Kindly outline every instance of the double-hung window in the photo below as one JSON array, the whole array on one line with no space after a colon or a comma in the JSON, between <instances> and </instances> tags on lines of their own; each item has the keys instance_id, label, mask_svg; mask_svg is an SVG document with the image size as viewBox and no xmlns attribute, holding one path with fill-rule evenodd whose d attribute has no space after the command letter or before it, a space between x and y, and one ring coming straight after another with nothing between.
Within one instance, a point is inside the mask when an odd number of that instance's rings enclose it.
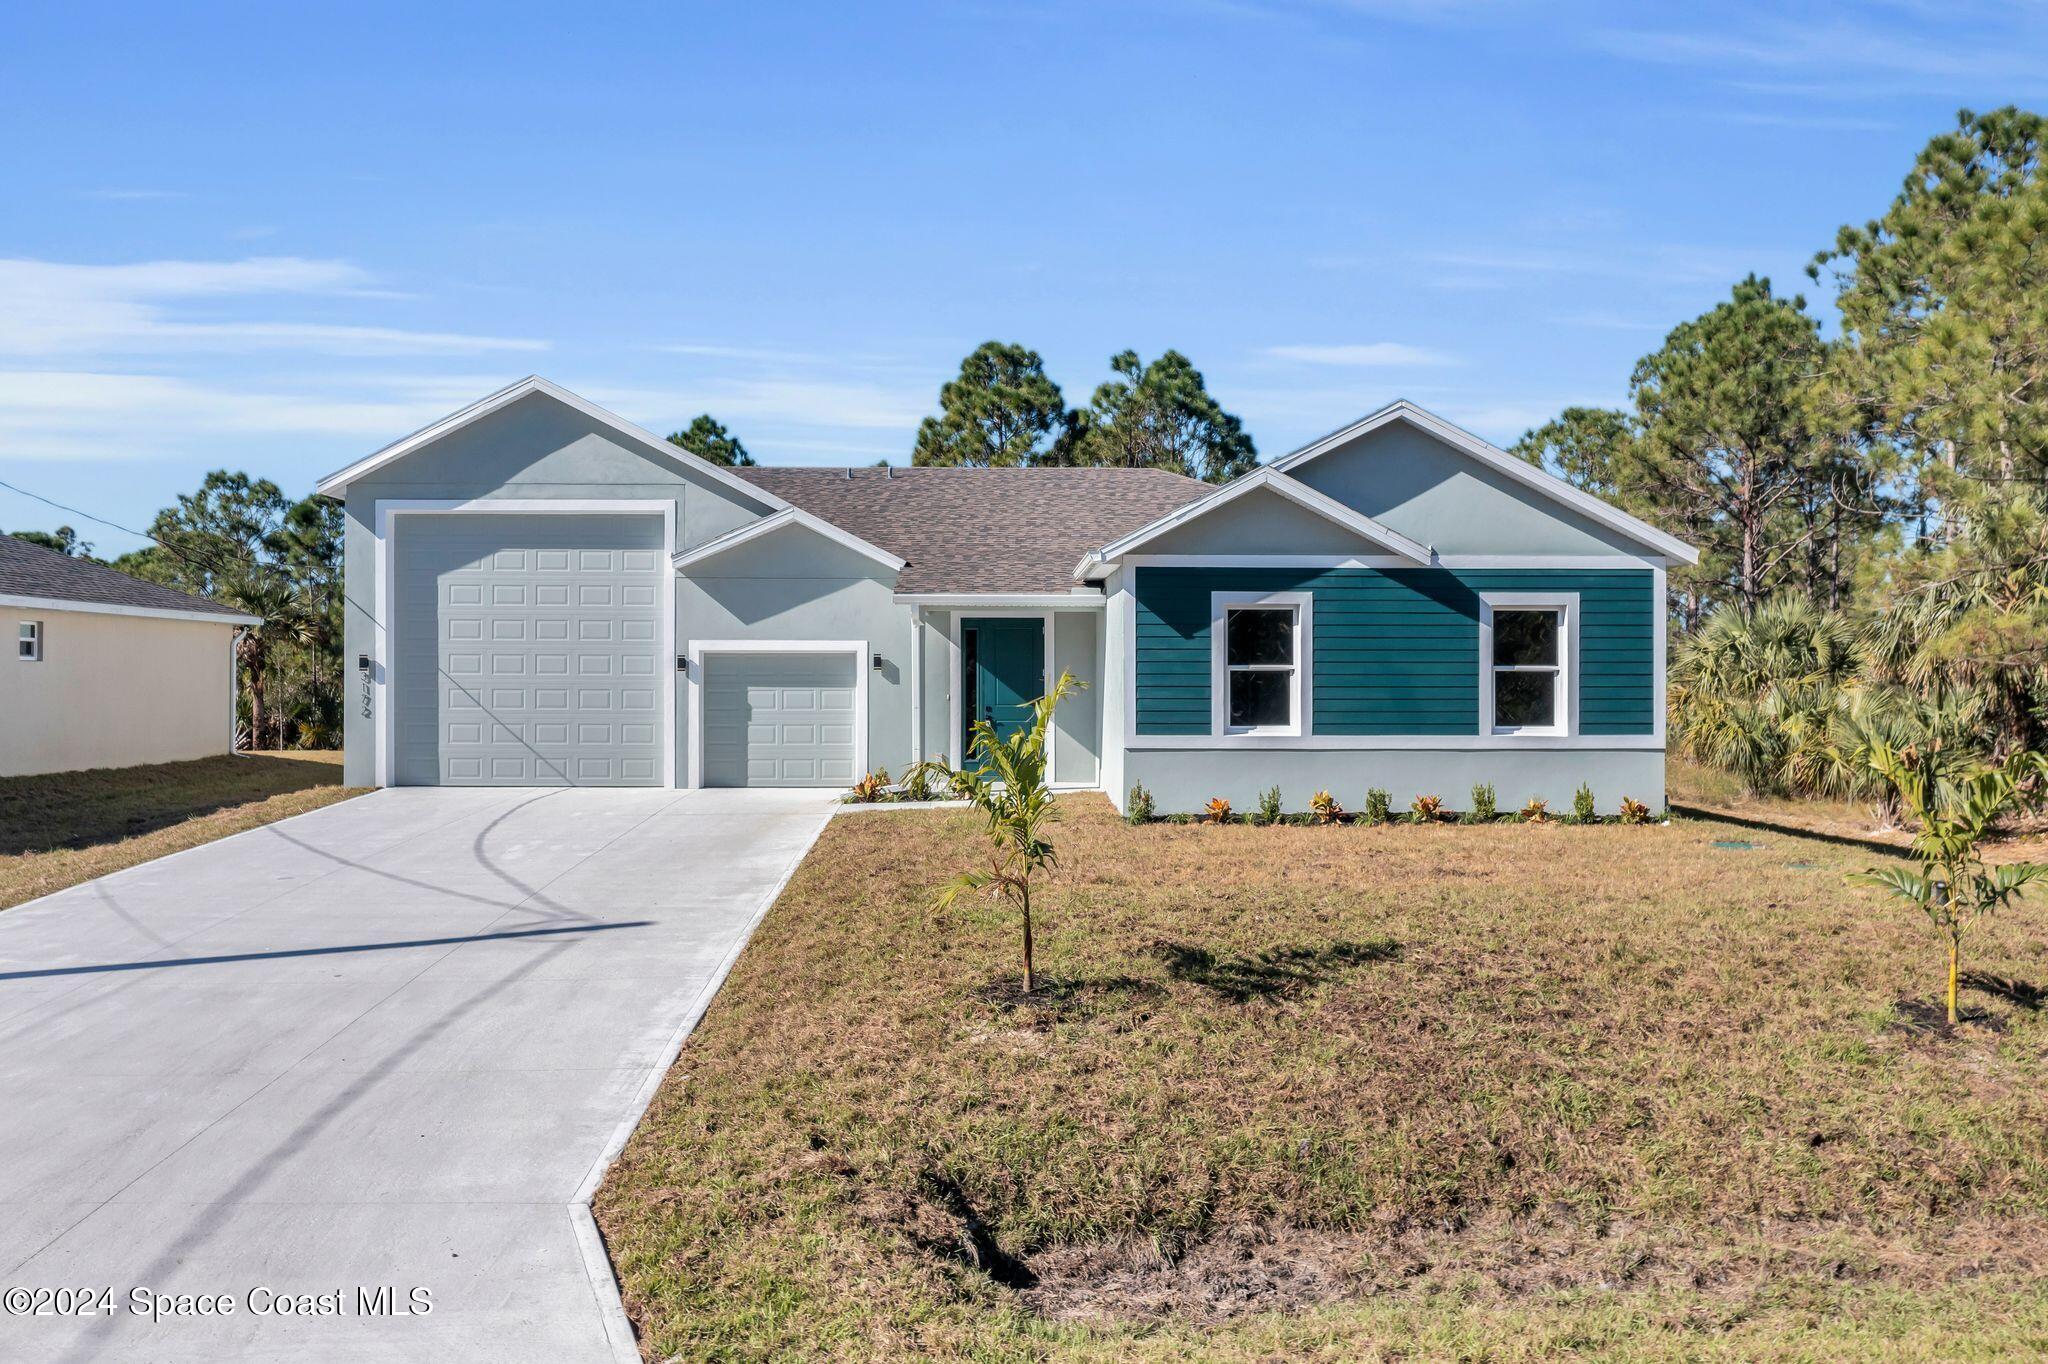
<instances>
[{"instance_id":1,"label":"double-hung window","mask_svg":"<svg viewBox=\"0 0 2048 1364\"><path fill-rule=\"evenodd\" d=\"M1309 593L1220 592L1212 594L1212 664L1213 730L1222 735L1299 735L1308 731L1305 719L1310 698L1309 661L1312 599Z\"/></svg>"},{"instance_id":2,"label":"double-hung window","mask_svg":"<svg viewBox=\"0 0 2048 1364\"><path fill-rule=\"evenodd\" d=\"M17 655L19 660L25 662L39 662L42 658L42 621L21 621L18 626L18 642Z\"/></svg>"},{"instance_id":3,"label":"double-hung window","mask_svg":"<svg viewBox=\"0 0 2048 1364\"><path fill-rule=\"evenodd\" d=\"M1573 679L1577 608L1576 595L1544 596L1516 593L1494 593L1482 595L1481 646L1484 733L1507 736L1565 736L1574 732Z\"/></svg>"}]
</instances>

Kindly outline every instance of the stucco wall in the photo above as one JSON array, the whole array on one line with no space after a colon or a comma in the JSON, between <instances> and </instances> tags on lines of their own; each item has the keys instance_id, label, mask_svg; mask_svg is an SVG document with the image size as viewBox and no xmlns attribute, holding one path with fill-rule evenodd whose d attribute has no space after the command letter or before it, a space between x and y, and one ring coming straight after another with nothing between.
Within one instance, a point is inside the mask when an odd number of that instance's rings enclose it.
<instances>
[{"instance_id":1,"label":"stucco wall","mask_svg":"<svg viewBox=\"0 0 2048 1364\"><path fill-rule=\"evenodd\" d=\"M1472 459L1417 428L1398 421L1288 470L1290 476L1445 555L1646 553L1616 533Z\"/></svg>"},{"instance_id":2,"label":"stucco wall","mask_svg":"<svg viewBox=\"0 0 2048 1364\"><path fill-rule=\"evenodd\" d=\"M1055 712L1054 772L1060 785L1094 786L1099 780L1098 756L1102 706L1102 667L1100 651L1102 612L1068 612L1055 613L1054 674L1068 672L1085 687L1064 701Z\"/></svg>"},{"instance_id":3,"label":"stucco wall","mask_svg":"<svg viewBox=\"0 0 2048 1364\"><path fill-rule=\"evenodd\" d=\"M1590 784L1601 814L1616 813L1624 794L1661 811L1664 805L1664 752L1652 749L1436 750L1150 750L1134 747L1124 754L1124 783L1142 781L1153 794L1159 814L1199 811L1212 796L1223 796L1240 812L1250 809L1264 790L1278 784L1287 812L1304 811L1316 790L1328 789L1348 811L1362 808L1368 787L1387 789L1398 811L1420 794L1440 794L1448 810L1464 810L1474 783L1493 783L1501 811L1517 809L1533 795L1545 798L1554 814L1568 813L1578 785ZM1122 808L1127 789L1109 792Z\"/></svg>"},{"instance_id":4,"label":"stucco wall","mask_svg":"<svg viewBox=\"0 0 2048 1364\"><path fill-rule=\"evenodd\" d=\"M893 572L801 527L786 527L693 567L676 585L676 629L679 651L699 640L862 640L866 656L860 661L868 680L868 766L899 774L911 761L910 697L911 609L893 602ZM689 744L687 687L678 687L679 779L687 781ZM880 670L870 666L874 653L883 656Z\"/></svg>"},{"instance_id":5,"label":"stucco wall","mask_svg":"<svg viewBox=\"0 0 2048 1364\"><path fill-rule=\"evenodd\" d=\"M345 714L345 781L371 785L376 779L375 695L354 666L359 655L384 656L377 639L375 613L379 608L376 504L381 500L593 500L668 501L674 504L678 550L692 547L758 517L767 507L713 477L692 472L628 444L611 429L543 394L533 394L353 483L347 491L345 550L347 595L344 649L349 699ZM680 743L684 721L679 712L672 732ZM682 712L685 688L676 687L676 708Z\"/></svg>"},{"instance_id":6,"label":"stucco wall","mask_svg":"<svg viewBox=\"0 0 2048 1364\"><path fill-rule=\"evenodd\" d=\"M0 658L0 776L127 766L192 759L231 750L232 625L34 608L8 608L0 615L9 654ZM43 661L26 663L12 656L17 623L28 619L43 622Z\"/></svg>"}]
</instances>

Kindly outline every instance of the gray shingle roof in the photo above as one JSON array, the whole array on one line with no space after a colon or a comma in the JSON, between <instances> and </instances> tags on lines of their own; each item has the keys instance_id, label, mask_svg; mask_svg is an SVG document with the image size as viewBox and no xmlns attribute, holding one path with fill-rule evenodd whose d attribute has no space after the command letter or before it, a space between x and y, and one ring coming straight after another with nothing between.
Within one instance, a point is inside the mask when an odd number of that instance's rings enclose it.
<instances>
[{"instance_id":1,"label":"gray shingle roof","mask_svg":"<svg viewBox=\"0 0 2048 1364\"><path fill-rule=\"evenodd\" d=\"M830 469L755 467L734 470L751 483L908 561L896 589L908 593L1057 592L1075 589L1074 570L1083 555L1214 490L1212 485L1159 470L1107 468L878 468Z\"/></svg>"},{"instance_id":2,"label":"gray shingle roof","mask_svg":"<svg viewBox=\"0 0 2048 1364\"><path fill-rule=\"evenodd\" d=\"M213 601L133 577L104 565L69 556L5 535L0 535L0 596L8 595L51 599L53 605L66 601L157 611L166 610L211 613L240 618L245 613Z\"/></svg>"}]
</instances>

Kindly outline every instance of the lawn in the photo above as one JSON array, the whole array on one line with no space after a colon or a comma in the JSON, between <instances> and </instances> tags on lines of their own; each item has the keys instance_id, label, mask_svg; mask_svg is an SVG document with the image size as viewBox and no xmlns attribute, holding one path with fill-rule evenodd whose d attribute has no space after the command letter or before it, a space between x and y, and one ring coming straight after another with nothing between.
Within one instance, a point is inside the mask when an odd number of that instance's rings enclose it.
<instances>
[{"instance_id":1,"label":"lawn","mask_svg":"<svg viewBox=\"0 0 2048 1364\"><path fill-rule=\"evenodd\" d=\"M1081 1360L1991 1359L2048 1352L2048 1021L2032 984L2048 974L2048 899L1986 928L1970 944L1969 1020L1952 1032L1939 1020L1939 947L1926 925L1841 877L1878 856L1839 834L1810 839L1761 816L1740 825L1689 817L1667 827L1128 828L1099 796L1070 796L1055 832L1064 866L1043 902L1042 999L1019 999L1014 925L978 910L930 911L929 893L975 849L975 822L962 811L879 813L834 821L757 934L602 1189L596 1208L647 1358Z\"/></svg>"},{"instance_id":2,"label":"lawn","mask_svg":"<svg viewBox=\"0 0 2048 1364\"><path fill-rule=\"evenodd\" d=\"M341 755L335 751L226 755L184 762L26 777L0 778L0 910L116 870L326 805L359 793L341 785Z\"/></svg>"}]
</instances>

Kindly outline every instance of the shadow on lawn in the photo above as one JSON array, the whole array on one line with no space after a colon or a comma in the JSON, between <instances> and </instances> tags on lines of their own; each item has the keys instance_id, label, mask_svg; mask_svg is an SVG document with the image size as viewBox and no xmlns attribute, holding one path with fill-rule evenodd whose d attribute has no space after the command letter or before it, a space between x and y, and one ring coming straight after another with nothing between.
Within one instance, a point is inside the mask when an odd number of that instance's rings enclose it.
<instances>
[{"instance_id":1,"label":"shadow on lawn","mask_svg":"<svg viewBox=\"0 0 2048 1364\"><path fill-rule=\"evenodd\" d=\"M328 761L240 753L165 764L0 779L0 856L92 847L146 834L224 809L295 792L340 784L341 767Z\"/></svg>"},{"instance_id":2,"label":"shadow on lawn","mask_svg":"<svg viewBox=\"0 0 2048 1364\"><path fill-rule=\"evenodd\" d=\"M1691 819L1732 825L1755 831L1771 833L1865 851L1892 858L1904 858L1911 855L1906 847L1877 840L1815 830L1795 824L1741 816L1721 811L1673 802L1670 807L1672 814Z\"/></svg>"},{"instance_id":3,"label":"shadow on lawn","mask_svg":"<svg viewBox=\"0 0 2048 1364\"><path fill-rule=\"evenodd\" d=\"M1398 959L1402 946L1389 938L1366 942L1338 942L1326 946L1277 948L1251 955L1220 959L1210 950L1186 944L1162 943L1157 950L1171 978L1204 987L1235 1003L1287 995L1325 981L1341 971L1365 963Z\"/></svg>"},{"instance_id":4,"label":"shadow on lawn","mask_svg":"<svg viewBox=\"0 0 2048 1364\"><path fill-rule=\"evenodd\" d=\"M1959 985L1964 988L1995 996L2030 1012L2039 1012L2048 1002L2048 988L2025 981L1973 971L1965 971L1959 977Z\"/></svg>"}]
</instances>

